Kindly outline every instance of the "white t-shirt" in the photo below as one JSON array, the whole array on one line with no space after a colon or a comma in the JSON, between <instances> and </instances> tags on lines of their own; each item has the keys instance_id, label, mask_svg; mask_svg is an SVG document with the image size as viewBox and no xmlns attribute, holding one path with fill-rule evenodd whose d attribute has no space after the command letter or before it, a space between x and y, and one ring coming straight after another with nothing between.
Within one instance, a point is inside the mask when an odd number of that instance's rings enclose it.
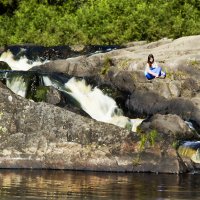
<instances>
[{"instance_id":1,"label":"white t-shirt","mask_svg":"<svg viewBox=\"0 0 200 200\"><path fill-rule=\"evenodd\" d=\"M147 75L150 69L150 67L148 63L147 63L145 67L145 69L144 74ZM153 68L157 68L158 66L159 65L155 62L154 62L151 67Z\"/></svg>"}]
</instances>

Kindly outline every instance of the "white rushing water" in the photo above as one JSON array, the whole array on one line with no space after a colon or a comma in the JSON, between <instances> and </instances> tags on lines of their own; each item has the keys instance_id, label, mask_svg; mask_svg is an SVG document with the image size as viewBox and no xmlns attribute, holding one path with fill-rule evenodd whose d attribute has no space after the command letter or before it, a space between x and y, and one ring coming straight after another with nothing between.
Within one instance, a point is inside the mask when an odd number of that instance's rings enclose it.
<instances>
[{"instance_id":1,"label":"white rushing water","mask_svg":"<svg viewBox=\"0 0 200 200\"><path fill-rule=\"evenodd\" d=\"M34 66L40 65L46 63L44 62L49 62L47 61L43 62L39 61L32 61L28 60L26 56L21 56L19 60L15 60L14 57L14 56L11 51L8 50L8 51L2 53L0 57L0 61L6 62L11 68L13 70L15 70L26 71L30 69Z\"/></svg>"},{"instance_id":2,"label":"white rushing water","mask_svg":"<svg viewBox=\"0 0 200 200\"><path fill-rule=\"evenodd\" d=\"M17 76L13 76L12 78L7 78L6 80L6 84L8 88L14 92L14 93L23 97L26 97L27 89L27 83L24 79L23 76L19 75L15 75Z\"/></svg>"},{"instance_id":3,"label":"white rushing water","mask_svg":"<svg viewBox=\"0 0 200 200\"><path fill-rule=\"evenodd\" d=\"M0 61L2 61L6 63L10 66L12 70L27 71L33 67L39 65L40 65L45 63L49 61L40 62L42 61L34 61L28 60L26 56L21 56L19 60L15 60L14 57L14 56L10 50L7 51L2 53L0 57ZM22 75L16 75L6 79L6 84L8 88L18 95L24 97L26 96L27 88L27 81L25 81ZM23 51L23 50L24 49L20 50Z\"/></svg>"},{"instance_id":4,"label":"white rushing water","mask_svg":"<svg viewBox=\"0 0 200 200\"><path fill-rule=\"evenodd\" d=\"M71 78L64 86L72 92L67 92L70 94L76 99L80 102L82 109L86 112L93 118L99 121L107 122L111 120L111 119L115 114L116 111L117 113L118 108L115 101L111 98L105 95L104 95L102 91L96 87L93 90L90 85L86 85L85 81L83 80L76 80L75 78Z\"/></svg>"},{"instance_id":5,"label":"white rushing water","mask_svg":"<svg viewBox=\"0 0 200 200\"><path fill-rule=\"evenodd\" d=\"M122 112L118 107L115 101L110 97L106 95L99 89L97 87L93 88L89 85L87 85L84 79L80 80L73 78L72 78L66 83L65 83L64 87L56 81L49 79L50 78L46 76L42 78L46 86L52 86L56 88L69 94L80 103L82 109L94 119L98 121L99 121L116 125L123 128L127 127L131 128L132 126L132 131L136 131L137 126L144 120L142 119L129 119L129 118L122 115Z\"/></svg>"},{"instance_id":6,"label":"white rushing water","mask_svg":"<svg viewBox=\"0 0 200 200\"><path fill-rule=\"evenodd\" d=\"M78 80L74 78L71 78L65 85L65 87L69 90L71 91L67 93L69 94L75 98L80 104L83 110L87 113L94 119L98 121L109 123L125 128L125 127L132 126L132 130L136 132L136 127L144 120L142 119L134 119L130 120L129 118L122 115L122 112L118 107L115 101L111 97L107 96L99 89L97 87L93 88L89 85L86 84L85 80Z\"/></svg>"}]
</instances>

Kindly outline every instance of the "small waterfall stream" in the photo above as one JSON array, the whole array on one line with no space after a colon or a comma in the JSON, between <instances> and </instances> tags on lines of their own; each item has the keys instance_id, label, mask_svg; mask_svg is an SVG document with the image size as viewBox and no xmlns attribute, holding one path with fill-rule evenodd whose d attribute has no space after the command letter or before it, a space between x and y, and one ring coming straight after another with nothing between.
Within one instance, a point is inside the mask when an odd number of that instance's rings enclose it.
<instances>
[{"instance_id":1,"label":"small waterfall stream","mask_svg":"<svg viewBox=\"0 0 200 200\"><path fill-rule=\"evenodd\" d=\"M122 112L118 107L115 101L111 97L104 95L102 91L96 87L92 89L90 85L86 85L86 82L83 80L76 80L75 78L71 78L65 85L66 88L70 90L69 94L73 96L80 104L83 110L89 114L92 118L102 122L110 123L121 127L125 127L131 124L130 120L126 117L122 115Z\"/></svg>"},{"instance_id":2,"label":"small waterfall stream","mask_svg":"<svg viewBox=\"0 0 200 200\"><path fill-rule=\"evenodd\" d=\"M2 53L0 57L0 61L6 62L11 68L13 70L15 70L26 71L30 69L34 66L40 65L46 63L44 62L49 62L47 61L42 62L38 60L39 61L34 61L28 60L26 56L24 56L20 57L20 60L16 60L15 61L14 56L11 51L8 50L8 51Z\"/></svg>"},{"instance_id":3,"label":"small waterfall stream","mask_svg":"<svg viewBox=\"0 0 200 200\"><path fill-rule=\"evenodd\" d=\"M91 85L87 85L85 79L79 80L74 77L64 84L64 85L57 81L52 79L47 76L44 76L43 78L45 86L52 86L59 90L68 94L78 101L81 106L82 109L94 119L98 121L109 123L125 128L132 127L132 131L136 131L137 126L144 120L142 119L133 119L131 120L127 117L123 116L123 112L122 111L117 105L115 101L110 97L104 94L101 90L96 87L92 89Z\"/></svg>"},{"instance_id":4,"label":"small waterfall stream","mask_svg":"<svg viewBox=\"0 0 200 200\"><path fill-rule=\"evenodd\" d=\"M10 77L6 79L6 84L9 89L11 89L14 93L23 97L26 97L27 92L28 80L25 80L23 76L21 75L17 75Z\"/></svg>"}]
</instances>

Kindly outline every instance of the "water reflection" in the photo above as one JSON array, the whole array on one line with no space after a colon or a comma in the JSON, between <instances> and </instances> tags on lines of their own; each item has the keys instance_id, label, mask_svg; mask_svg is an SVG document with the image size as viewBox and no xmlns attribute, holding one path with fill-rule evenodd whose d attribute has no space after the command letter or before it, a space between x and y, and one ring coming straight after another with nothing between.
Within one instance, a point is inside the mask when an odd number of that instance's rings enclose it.
<instances>
[{"instance_id":1,"label":"water reflection","mask_svg":"<svg viewBox=\"0 0 200 200\"><path fill-rule=\"evenodd\" d=\"M179 199L200 199L200 191L199 187L200 181L200 174L171 175L167 174L133 174L129 173L125 174L121 173L110 173L88 172L74 172L68 171L44 170L0 170L0 200L17 199L83 199L111 199L115 200L138 199L158 200Z\"/></svg>"}]
</instances>

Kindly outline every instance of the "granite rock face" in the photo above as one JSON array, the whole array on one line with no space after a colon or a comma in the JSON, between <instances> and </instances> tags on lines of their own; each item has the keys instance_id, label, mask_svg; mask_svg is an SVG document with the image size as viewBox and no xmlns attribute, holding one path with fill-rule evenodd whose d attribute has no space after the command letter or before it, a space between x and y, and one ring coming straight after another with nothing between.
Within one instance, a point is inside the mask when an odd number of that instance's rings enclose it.
<instances>
[{"instance_id":1,"label":"granite rock face","mask_svg":"<svg viewBox=\"0 0 200 200\"><path fill-rule=\"evenodd\" d=\"M160 116L154 118L148 122L144 122L138 133L131 132L113 125L102 123L79 115L47 103L36 103L28 100L16 95L9 90L2 84L0 86L0 151L0 168L33 168L56 169L89 170L101 171L142 172L155 172L178 173L184 172L190 170L178 155L175 148L172 145L176 138L180 136L183 130L184 139L194 137L194 135L178 116L163 116L163 120ZM156 120L164 121L168 120L171 125L167 130L164 123L159 123L160 125L155 126ZM158 130L155 134L151 133L154 128ZM181 128L177 130L177 120ZM164 140L167 136L168 140Z\"/></svg>"}]
</instances>

